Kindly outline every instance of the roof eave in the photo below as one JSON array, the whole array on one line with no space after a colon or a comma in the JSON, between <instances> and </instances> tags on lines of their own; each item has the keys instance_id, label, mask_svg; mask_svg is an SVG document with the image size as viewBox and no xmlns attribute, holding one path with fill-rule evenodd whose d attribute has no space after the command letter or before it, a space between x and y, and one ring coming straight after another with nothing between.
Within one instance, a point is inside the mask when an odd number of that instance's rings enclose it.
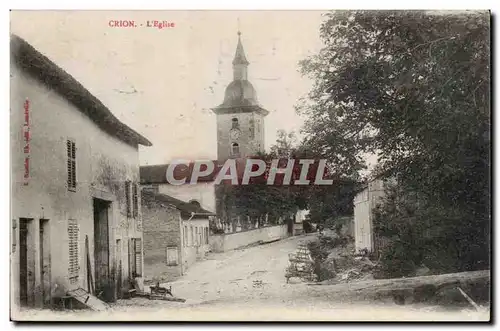
<instances>
[{"instance_id":1,"label":"roof eave","mask_svg":"<svg viewBox=\"0 0 500 331\"><path fill-rule=\"evenodd\" d=\"M257 112L263 115L263 116L267 116L270 112L259 105L246 106L227 106L223 104L220 105L216 107L210 109L216 114L224 113L225 110L229 110L237 108L247 109L251 110L248 112Z\"/></svg>"}]
</instances>

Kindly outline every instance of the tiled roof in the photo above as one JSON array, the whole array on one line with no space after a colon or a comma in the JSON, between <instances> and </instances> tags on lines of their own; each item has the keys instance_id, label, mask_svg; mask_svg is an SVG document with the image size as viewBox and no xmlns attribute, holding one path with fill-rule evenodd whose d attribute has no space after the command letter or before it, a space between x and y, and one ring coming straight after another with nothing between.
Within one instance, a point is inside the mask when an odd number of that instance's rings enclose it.
<instances>
[{"instance_id":1,"label":"tiled roof","mask_svg":"<svg viewBox=\"0 0 500 331\"><path fill-rule=\"evenodd\" d=\"M165 194L157 193L152 191L146 190L142 190L142 197L149 200L154 200L168 204L173 206L179 210L186 216L190 216L194 213L195 215L202 216L215 216L215 214L202 208L202 207L196 204L192 203L185 202Z\"/></svg>"}]
</instances>

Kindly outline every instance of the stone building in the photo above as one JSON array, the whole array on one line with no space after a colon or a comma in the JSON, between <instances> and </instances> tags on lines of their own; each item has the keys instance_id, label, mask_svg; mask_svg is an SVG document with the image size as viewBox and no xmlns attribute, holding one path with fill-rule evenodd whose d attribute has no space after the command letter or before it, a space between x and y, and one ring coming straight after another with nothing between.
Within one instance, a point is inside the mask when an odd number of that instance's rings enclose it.
<instances>
[{"instance_id":1,"label":"stone building","mask_svg":"<svg viewBox=\"0 0 500 331\"><path fill-rule=\"evenodd\" d=\"M145 189L142 194L142 200L144 223L144 270L146 280L161 281L171 281L180 276L196 261L204 258L209 249L209 217L214 216L212 212L203 209L195 202L187 203L164 194L159 193L154 189Z\"/></svg>"},{"instance_id":2,"label":"stone building","mask_svg":"<svg viewBox=\"0 0 500 331\"><path fill-rule=\"evenodd\" d=\"M367 182L366 184L354 198L354 229L355 245L356 253L365 250L370 253L376 251L378 245L380 244L374 232L373 223L373 210L385 195L384 181L380 179L374 179Z\"/></svg>"},{"instance_id":3,"label":"stone building","mask_svg":"<svg viewBox=\"0 0 500 331\"><path fill-rule=\"evenodd\" d=\"M139 180L139 162L138 145L152 146L148 140L118 120L106 106L70 75L19 37L11 36L11 136L11 202L11 300L13 307L26 306L47 307L69 290L94 288L94 293L106 301L114 301L129 285L128 278L142 276L143 265L142 252L142 231Z\"/></svg>"},{"instance_id":4,"label":"stone building","mask_svg":"<svg viewBox=\"0 0 500 331\"><path fill-rule=\"evenodd\" d=\"M165 194L186 202L197 202L202 208L212 212L216 212L215 197L215 187L214 182L216 175L216 170L210 175L198 178L196 184L190 184L193 167L193 163L186 165L177 165L174 170L174 178L179 180L186 178L186 184L182 185L171 185L167 180L166 175L169 165L167 164L140 166L140 174L141 184L146 188L154 187L159 193ZM216 161L213 161L215 170L218 166Z\"/></svg>"}]
</instances>

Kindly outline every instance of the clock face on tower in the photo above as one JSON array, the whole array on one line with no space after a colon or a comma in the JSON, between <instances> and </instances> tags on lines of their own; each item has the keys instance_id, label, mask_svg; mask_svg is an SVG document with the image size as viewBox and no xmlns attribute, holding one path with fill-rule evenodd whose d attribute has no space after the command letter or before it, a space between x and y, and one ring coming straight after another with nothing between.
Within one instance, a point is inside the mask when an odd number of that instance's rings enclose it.
<instances>
[{"instance_id":1,"label":"clock face on tower","mask_svg":"<svg viewBox=\"0 0 500 331\"><path fill-rule=\"evenodd\" d=\"M234 140L237 140L240 136L241 133L240 130L236 129L232 129L230 132L230 138Z\"/></svg>"}]
</instances>

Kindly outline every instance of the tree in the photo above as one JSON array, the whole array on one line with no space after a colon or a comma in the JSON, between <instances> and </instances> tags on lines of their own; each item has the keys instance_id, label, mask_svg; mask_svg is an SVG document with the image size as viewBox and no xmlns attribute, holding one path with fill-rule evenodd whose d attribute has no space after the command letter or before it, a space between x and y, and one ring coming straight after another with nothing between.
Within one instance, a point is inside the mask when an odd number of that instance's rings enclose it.
<instances>
[{"instance_id":1,"label":"tree","mask_svg":"<svg viewBox=\"0 0 500 331\"><path fill-rule=\"evenodd\" d=\"M279 218L292 220L299 209L309 209L315 222L322 223L326 220L338 216L352 213L353 182L347 181L342 181L335 178L335 182L332 186L294 185L295 180L299 179L301 168L298 159L318 159L305 148L297 144L297 139L295 133L278 130L276 145L272 145L270 154L260 153L253 158L264 160L269 167L273 159L279 159L284 162L279 166L283 166L291 159L295 159L295 167L290 185L282 185L284 175L278 174L273 185L267 185L268 170L261 176L250 179L249 185L220 185L217 189L218 205L217 209L226 222L241 216L249 216L252 221L257 220L261 223L267 216L271 223L275 223ZM307 178L313 181L316 175L318 162L310 166Z\"/></svg>"},{"instance_id":2,"label":"tree","mask_svg":"<svg viewBox=\"0 0 500 331\"><path fill-rule=\"evenodd\" d=\"M276 185L267 185L267 170L263 175L250 179L249 185L220 185L217 189L218 204L224 219L228 221L238 216L246 218L248 215L253 223L256 219L261 224L267 217L271 223L276 223L279 218L291 218L303 204L299 201L298 194L298 190L290 186L280 185L278 180ZM297 139L293 131L288 133L283 130L279 130L277 134L278 137L275 145L271 146L271 153L259 153L249 159L254 158L264 160L269 166L272 160L278 158L288 159L294 152ZM277 178L282 178L278 174Z\"/></svg>"},{"instance_id":3,"label":"tree","mask_svg":"<svg viewBox=\"0 0 500 331\"><path fill-rule=\"evenodd\" d=\"M333 171L356 179L364 166L363 155L376 152L379 156L379 169L382 177L393 176L404 193L413 192L422 202L410 217L399 208L386 205L383 222L394 223L387 228L399 228L393 242L405 242L409 230L414 238L424 235L419 224L429 222L432 230L442 234L438 243L451 248L435 259L452 259L457 270L477 269L481 261L489 260L489 230L490 212L489 201L490 119L489 14L485 12L464 12L456 14L437 12L411 11L400 12L338 11L328 14L319 31L325 46L320 53L300 63L302 72L314 79L315 84L308 98L301 101L296 109L307 117L304 130L306 146L327 159ZM425 258L437 249L430 237L420 244ZM409 257L417 244L407 244L402 249ZM403 220L408 231L403 231L394 224ZM443 215L449 216L445 224L441 224ZM454 231L440 231L447 228Z\"/></svg>"},{"instance_id":4,"label":"tree","mask_svg":"<svg viewBox=\"0 0 500 331\"><path fill-rule=\"evenodd\" d=\"M270 149L270 154L277 157L283 157L287 158L291 156L293 152L297 150L297 140L296 133L293 131L287 132L281 129L277 131L277 138L276 142Z\"/></svg>"}]
</instances>

